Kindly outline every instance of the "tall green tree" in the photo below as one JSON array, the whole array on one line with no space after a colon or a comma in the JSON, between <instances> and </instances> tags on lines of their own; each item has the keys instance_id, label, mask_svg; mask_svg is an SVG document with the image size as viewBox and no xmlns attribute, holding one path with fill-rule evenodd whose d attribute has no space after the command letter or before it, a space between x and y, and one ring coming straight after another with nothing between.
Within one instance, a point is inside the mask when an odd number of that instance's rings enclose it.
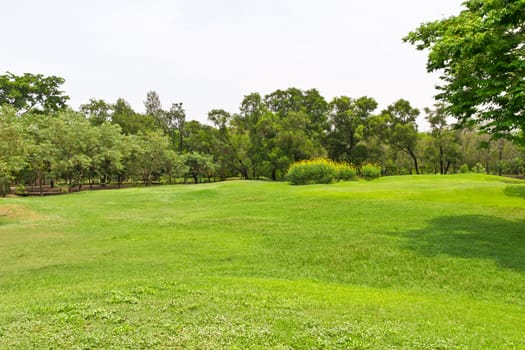
<instances>
[{"instance_id":1,"label":"tall green tree","mask_svg":"<svg viewBox=\"0 0 525 350\"><path fill-rule=\"evenodd\" d=\"M162 105L158 93L152 90L152 91L147 92L146 99L144 102L145 110L146 115L152 117L155 121L158 128L168 134L168 128L166 117L166 112L162 109Z\"/></svg>"},{"instance_id":2,"label":"tall green tree","mask_svg":"<svg viewBox=\"0 0 525 350\"><path fill-rule=\"evenodd\" d=\"M129 158L127 160L128 175L143 182L144 185L149 185L155 180L159 180L162 175L166 172L167 165L171 164L173 157L173 150L171 150L169 138L161 133L157 131L144 134L140 133L128 137Z\"/></svg>"},{"instance_id":3,"label":"tall green tree","mask_svg":"<svg viewBox=\"0 0 525 350\"><path fill-rule=\"evenodd\" d=\"M52 169L56 162L56 148L48 131L55 129L49 127L52 123L54 117L46 114L40 115L30 113L26 113L22 119L25 130L25 134L24 138L27 143L27 149L25 159L28 170L34 173L35 179L39 187L39 193L43 196L43 186L47 176L51 175Z\"/></svg>"},{"instance_id":4,"label":"tall green tree","mask_svg":"<svg viewBox=\"0 0 525 350\"><path fill-rule=\"evenodd\" d=\"M396 150L405 152L412 160L416 174L420 174L420 172L416 150L418 141L418 135L416 119L420 113L417 108L413 108L407 100L400 99L387 107L382 113L387 122L387 139L390 145Z\"/></svg>"},{"instance_id":5,"label":"tall green tree","mask_svg":"<svg viewBox=\"0 0 525 350\"><path fill-rule=\"evenodd\" d=\"M112 178L121 174L124 169L124 157L126 153L124 139L119 126L112 124L106 122L97 127L98 143L98 151L93 157L93 166L95 170L95 174L99 176L100 180L103 185L111 182Z\"/></svg>"},{"instance_id":6,"label":"tall green tree","mask_svg":"<svg viewBox=\"0 0 525 350\"><path fill-rule=\"evenodd\" d=\"M100 125L106 122L111 121L112 111L112 106L104 100L100 99L90 99L89 102L80 106L80 111L89 120L92 125Z\"/></svg>"},{"instance_id":7,"label":"tall green tree","mask_svg":"<svg viewBox=\"0 0 525 350\"><path fill-rule=\"evenodd\" d=\"M346 96L335 97L330 104L330 130L328 134L328 146L330 157L334 159L348 161L354 163L361 163L366 157L366 148L359 154L355 151L358 144L364 137L364 131L373 111L377 108L377 103L373 98L367 97L361 97L357 99L353 99Z\"/></svg>"},{"instance_id":8,"label":"tall green tree","mask_svg":"<svg viewBox=\"0 0 525 350\"><path fill-rule=\"evenodd\" d=\"M208 120L212 122L217 131L214 144L215 148L213 152L215 162L217 165L217 175L223 180L231 176L237 176L239 172L237 165L238 159L238 155L233 145L233 128L231 124L233 120L233 116L227 111L220 109L214 109L208 112Z\"/></svg>"},{"instance_id":9,"label":"tall green tree","mask_svg":"<svg viewBox=\"0 0 525 350\"><path fill-rule=\"evenodd\" d=\"M172 139L177 142L177 148L180 153L182 153L184 148L184 135L186 123L186 114L182 103L173 103L170 108L170 109L166 114L166 124L169 131L169 134Z\"/></svg>"},{"instance_id":10,"label":"tall green tree","mask_svg":"<svg viewBox=\"0 0 525 350\"><path fill-rule=\"evenodd\" d=\"M127 135L138 134L139 132L146 133L159 130L158 124L153 116L149 115L143 115L135 112L129 103L120 97L112 106L113 113L111 117L112 123L117 124L121 127L123 133Z\"/></svg>"},{"instance_id":11,"label":"tall green tree","mask_svg":"<svg viewBox=\"0 0 525 350\"><path fill-rule=\"evenodd\" d=\"M262 166L262 154L266 151L262 137L268 134L260 130L261 125L260 121L269 111L259 93L251 93L243 98L240 108L240 113L235 117L238 134L237 141L245 143L239 143L238 145L250 161L243 162L243 167L248 167L252 177L256 179L259 168Z\"/></svg>"},{"instance_id":12,"label":"tall green tree","mask_svg":"<svg viewBox=\"0 0 525 350\"><path fill-rule=\"evenodd\" d=\"M525 117L525 47L525 2L521 0L468 0L463 2L464 9L458 15L424 24L408 34L403 40L416 46L417 50L428 50L427 71L432 72L437 71L441 73L442 84L437 99L447 103L447 112L456 117L463 123L473 122L479 123L482 129L488 131L497 137L506 137L524 143Z\"/></svg>"},{"instance_id":13,"label":"tall green tree","mask_svg":"<svg viewBox=\"0 0 525 350\"><path fill-rule=\"evenodd\" d=\"M440 174L448 174L451 165L459 159L459 145L458 147L459 132L452 127L447 121L446 106L441 103L435 105L434 109L425 108L426 118L431 128L431 134L434 142L428 146L437 150L435 151L433 159L439 163L439 170ZM430 149L426 154L432 154L432 149Z\"/></svg>"},{"instance_id":14,"label":"tall green tree","mask_svg":"<svg viewBox=\"0 0 525 350\"><path fill-rule=\"evenodd\" d=\"M296 88L289 88L285 90L277 90L265 96L264 99L265 106L271 111L275 113L282 119L287 117L289 113L296 113L303 112L307 117L307 122L304 126L306 133L312 142L318 147L322 147L324 133L328 127L328 118L329 106L325 99L319 93L316 89L312 89L304 91Z\"/></svg>"},{"instance_id":15,"label":"tall green tree","mask_svg":"<svg viewBox=\"0 0 525 350\"><path fill-rule=\"evenodd\" d=\"M9 192L11 180L15 173L23 168L25 164L25 157L27 149L23 126L16 114L15 108L5 105L0 107L0 194L3 196Z\"/></svg>"}]
</instances>

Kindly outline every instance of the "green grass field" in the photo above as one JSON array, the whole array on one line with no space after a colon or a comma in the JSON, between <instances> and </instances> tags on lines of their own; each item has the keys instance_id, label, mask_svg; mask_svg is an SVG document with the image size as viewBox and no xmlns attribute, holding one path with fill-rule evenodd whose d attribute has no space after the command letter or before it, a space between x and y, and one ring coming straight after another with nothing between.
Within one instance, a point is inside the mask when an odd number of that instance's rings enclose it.
<instances>
[{"instance_id":1,"label":"green grass field","mask_svg":"<svg viewBox=\"0 0 525 350\"><path fill-rule=\"evenodd\" d=\"M237 181L199 185L183 185L90 192L44 198L0 198L0 349L112 349L187 348L212 349L232 348L317 349L525 349L525 182L481 175L387 177L371 182L362 181L327 185L293 186L283 183Z\"/></svg>"}]
</instances>

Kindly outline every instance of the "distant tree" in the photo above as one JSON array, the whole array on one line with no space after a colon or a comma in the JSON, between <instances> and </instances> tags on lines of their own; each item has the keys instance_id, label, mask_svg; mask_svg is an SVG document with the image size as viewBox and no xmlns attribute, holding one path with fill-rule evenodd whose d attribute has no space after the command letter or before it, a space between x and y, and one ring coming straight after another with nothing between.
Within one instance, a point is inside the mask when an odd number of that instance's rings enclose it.
<instances>
[{"instance_id":1,"label":"distant tree","mask_svg":"<svg viewBox=\"0 0 525 350\"><path fill-rule=\"evenodd\" d=\"M251 173L251 177L256 178L257 176L258 167L262 166L261 161L262 155L265 151L265 147L263 143L262 137L265 133L258 130L260 120L269 111L259 93L251 93L243 98L240 108L240 113L235 118L235 122L237 131L236 138L236 146L239 150L239 161L242 162L241 169L241 173L245 177L249 177L247 169ZM247 160L243 160L246 155Z\"/></svg>"},{"instance_id":2,"label":"distant tree","mask_svg":"<svg viewBox=\"0 0 525 350\"><path fill-rule=\"evenodd\" d=\"M146 115L152 117L156 122L158 128L166 133L168 133L169 126L167 125L166 116L166 112L162 108L162 106L159 95L154 91L149 91L144 102L145 110Z\"/></svg>"},{"instance_id":3,"label":"distant tree","mask_svg":"<svg viewBox=\"0 0 525 350\"><path fill-rule=\"evenodd\" d=\"M182 103L172 103L170 110L166 114L166 122L169 133L173 140L175 140L175 134L177 141L177 147L179 152L182 153L184 148L184 136L186 121L186 116L185 111Z\"/></svg>"},{"instance_id":4,"label":"distant tree","mask_svg":"<svg viewBox=\"0 0 525 350\"><path fill-rule=\"evenodd\" d=\"M27 149L23 126L16 114L15 108L5 105L0 107L0 189L0 193L3 197L9 191L9 187L11 180L15 173L23 168L25 164L25 157Z\"/></svg>"},{"instance_id":5,"label":"distant tree","mask_svg":"<svg viewBox=\"0 0 525 350\"><path fill-rule=\"evenodd\" d=\"M90 99L89 102L80 106L80 110L84 115L89 120L92 125L100 125L106 122L111 121L112 111L112 106L103 100L101 99Z\"/></svg>"},{"instance_id":6,"label":"distant tree","mask_svg":"<svg viewBox=\"0 0 525 350\"><path fill-rule=\"evenodd\" d=\"M158 117L162 114L163 111L159 95L154 91L151 91L147 92L146 100L144 102L146 114Z\"/></svg>"},{"instance_id":7,"label":"distant tree","mask_svg":"<svg viewBox=\"0 0 525 350\"><path fill-rule=\"evenodd\" d=\"M525 139L523 132L525 128L525 69L523 64L525 53L525 2L521 0L468 0L463 2L464 10L458 15L423 24L404 38L405 41L415 45L418 50L429 50L427 68L429 72L440 71L443 83L439 88L437 99L447 103L446 111L464 123L474 122L480 124L482 129L488 131L497 137L505 137L524 143Z\"/></svg>"},{"instance_id":8,"label":"distant tree","mask_svg":"<svg viewBox=\"0 0 525 350\"><path fill-rule=\"evenodd\" d=\"M412 160L416 174L420 174L416 150L418 139L418 135L416 119L420 112L418 109L412 107L408 101L400 99L386 108L382 113L387 122L387 138L389 143L393 148L407 153Z\"/></svg>"},{"instance_id":9,"label":"distant tree","mask_svg":"<svg viewBox=\"0 0 525 350\"><path fill-rule=\"evenodd\" d=\"M99 151L99 141L98 128L94 127L90 123L82 114L71 110L67 110L49 118L48 127L42 131L47 141L51 143L53 161L49 163L49 171L47 175L54 181L55 178L65 178L70 185L70 189L76 185L80 191L85 180L91 180L95 174L94 158Z\"/></svg>"},{"instance_id":10,"label":"distant tree","mask_svg":"<svg viewBox=\"0 0 525 350\"><path fill-rule=\"evenodd\" d=\"M459 132L455 130L448 124L446 110L446 106L441 103L435 105L434 109L425 108L426 118L430 125L431 129L431 133L434 143L428 146L437 150L434 159L438 160L440 174L447 174L450 168L451 164L458 160L459 156L459 147L457 143L459 136Z\"/></svg>"},{"instance_id":11,"label":"distant tree","mask_svg":"<svg viewBox=\"0 0 525 350\"><path fill-rule=\"evenodd\" d=\"M119 126L108 123L104 123L97 127L98 145L98 150L93 157L93 161L94 175L99 176L102 184L108 184L114 176L118 176L124 169L124 157L126 153L124 139Z\"/></svg>"},{"instance_id":12,"label":"distant tree","mask_svg":"<svg viewBox=\"0 0 525 350\"><path fill-rule=\"evenodd\" d=\"M361 163L366 158L366 154L356 154L356 148L358 144L364 137L364 132L368 121L371 117L373 112L377 107L377 103L373 98L367 97L362 97L354 99L344 96L334 98L330 104L330 130L328 134L327 140L330 157L337 160L355 163Z\"/></svg>"},{"instance_id":13,"label":"distant tree","mask_svg":"<svg viewBox=\"0 0 525 350\"><path fill-rule=\"evenodd\" d=\"M184 177L188 173L189 169L185 162L185 158L184 155L178 154L174 151L170 149L168 149L165 154L164 160L165 162L163 167L164 169L164 176L168 184L172 184L174 179L178 177Z\"/></svg>"},{"instance_id":14,"label":"distant tree","mask_svg":"<svg viewBox=\"0 0 525 350\"><path fill-rule=\"evenodd\" d=\"M39 187L39 193L43 196L43 187L46 176L50 174L56 161L56 149L48 132L54 129L47 127L51 124L53 117L46 114L38 115L30 113L26 113L22 121L25 125L25 134L24 138L26 142L26 149L25 160L29 171L33 172Z\"/></svg>"},{"instance_id":15,"label":"distant tree","mask_svg":"<svg viewBox=\"0 0 525 350\"><path fill-rule=\"evenodd\" d=\"M265 96L264 99L265 106L271 111L275 113L282 119L286 118L289 113L296 113L303 112L307 117L307 122L304 130L311 141L318 147L322 147L323 136L324 132L328 127L328 121L327 116L329 109L328 103L319 93L316 89L312 89L304 91L296 88L290 88L286 90L277 90Z\"/></svg>"},{"instance_id":16,"label":"distant tree","mask_svg":"<svg viewBox=\"0 0 525 350\"><path fill-rule=\"evenodd\" d=\"M130 154L127 160L127 166L129 173L133 178L140 179L146 186L151 184L154 180L158 180L166 170L166 167L170 162L173 156L168 137L159 132L150 132L146 134L140 133L129 137L128 145Z\"/></svg>"},{"instance_id":17,"label":"distant tree","mask_svg":"<svg viewBox=\"0 0 525 350\"><path fill-rule=\"evenodd\" d=\"M198 183L200 179L204 176L209 179L213 176L216 166L211 155L202 154L197 152L191 152L184 155L185 163L188 169L188 174L194 179L194 183Z\"/></svg>"},{"instance_id":18,"label":"distant tree","mask_svg":"<svg viewBox=\"0 0 525 350\"><path fill-rule=\"evenodd\" d=\"M121 127L123 133L127 135L136 134L140 132L142 133L146 133L159 130L158 125L154 117L150 115L142 115L134 111L127 101L121 98L120 98L112 105L113 113L111 119L112 123L117 124Z\"/></svg>"},{"instance_id":19,"label":"distant tree","mask_svg":"<svg viewBox=\"0 0 525 350\"><path fill-rule=\"evenodd\" d=\"M188 153L192 152L196 152L206 154L210 154L214 153L217 134L218 130L209 125L206 125L195 120L191 120L193 121L189 121L185 124L184 131L183 139L184 145L184 151Z\"/></svg>"},{"instance_id":20,"label":"distant tree","mask_svg":"<svg viewBox=\"0 0 525 350\"><path fill-rule=\"evenodd\" d=\"M69 97L64 94L60 87L65 81L63 78L55 76L45 76L41 74L34 74L28 73L18 76L7 71L5 75L0 75L0 105L8 104L17 110L18 114L22 114L30 112L54 112L66 108Z\"/></svg>"}]
</instances>

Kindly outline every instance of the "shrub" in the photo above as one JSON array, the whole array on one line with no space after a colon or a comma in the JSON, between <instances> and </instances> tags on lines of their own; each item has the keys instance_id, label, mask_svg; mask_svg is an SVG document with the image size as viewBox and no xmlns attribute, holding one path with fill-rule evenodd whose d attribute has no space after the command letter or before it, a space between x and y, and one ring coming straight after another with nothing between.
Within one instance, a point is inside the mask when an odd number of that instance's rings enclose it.
<instances>
[{"instance_id":1,"label":"shrub","mask_svg":"<svg viewBox=\"0 0 525 350\"><path fill-rule=\"evenodd\" d=\"M462 165L461 165L458 171L459 173L464 174L468 173L469 171L469 169L468 164L464 164Z\"/></svg>"},{"instance_id":2,"label":"shrub","mask_svg":"<svg viewBox=\"0 0 525 350\"><path fill-rule=\"evenodd\" d=\"M22 184L18 184L15 189L15 194L18 195L25 195L26 193L26 189L25 185Z\"/></svg>"},{"instance_id":3,"label":"shrub","mask_svg":"<svg viewBox=\"0 0 525 350\"><path fill-rule=\"evenodd\" d=\"M483 173L485 172L485 168L483 164L480 162L479 162L475 164L472 169L474 173Z\"/></svg>"},{"instance_id":4,"label":"shrub","mask_svg":"<svg viewBox=\"0 0 525 350\"><path fill-rule=\"evenodd\" d=\"M354 167L346 163L339 163L326 159L321 158L311 160L296 162L289 169L286 178L289 182L295 185L316 184L327 184L332 182L335 180L350 180L356 178L356 171Z\"/></svg>"},{"instance_id":5,"label":"shrub","mask_svg":"<svg viewBox=\"0 0 525 350\"><path fill-rule=\"evenodd\" d=\"M345 181L356 180L357 178L357 170L351 165L345 162L337 164L337 179L340 181Z\"/></svg>"},{"instance_id":6,"label":"shrub","mask_svg":"<svg viewBox=\"0 0 525 350\"><path fill-rule=\"evenodd\" d=\"M381 176L381 168L380 166L375 164L368 163L361 166L361 176L367 180L370 180L378 178Z\"/></svg>"}]
</instances>

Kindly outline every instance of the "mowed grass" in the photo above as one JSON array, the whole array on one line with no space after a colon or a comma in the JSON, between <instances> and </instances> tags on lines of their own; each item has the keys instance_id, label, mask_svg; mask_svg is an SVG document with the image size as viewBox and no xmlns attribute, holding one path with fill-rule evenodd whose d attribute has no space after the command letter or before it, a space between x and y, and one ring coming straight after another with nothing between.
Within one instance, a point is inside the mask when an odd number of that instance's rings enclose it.
<instances>
[{"instance_id":1,"label":"mowed grass","mask_svg":"<svg viewBox=\"0 0 525 350\"><path fill-rule=\"evenodd\" d=\"M370 182L363 181L325 185L293 186L283 183L240 181L201 185L169 186L79 193L46 198L0 199L0 349L149 349L186 348L209 349L251 348L270 349L525 349L525 182L481 175L389 177Z\"/></svg>"}]
</instances>

